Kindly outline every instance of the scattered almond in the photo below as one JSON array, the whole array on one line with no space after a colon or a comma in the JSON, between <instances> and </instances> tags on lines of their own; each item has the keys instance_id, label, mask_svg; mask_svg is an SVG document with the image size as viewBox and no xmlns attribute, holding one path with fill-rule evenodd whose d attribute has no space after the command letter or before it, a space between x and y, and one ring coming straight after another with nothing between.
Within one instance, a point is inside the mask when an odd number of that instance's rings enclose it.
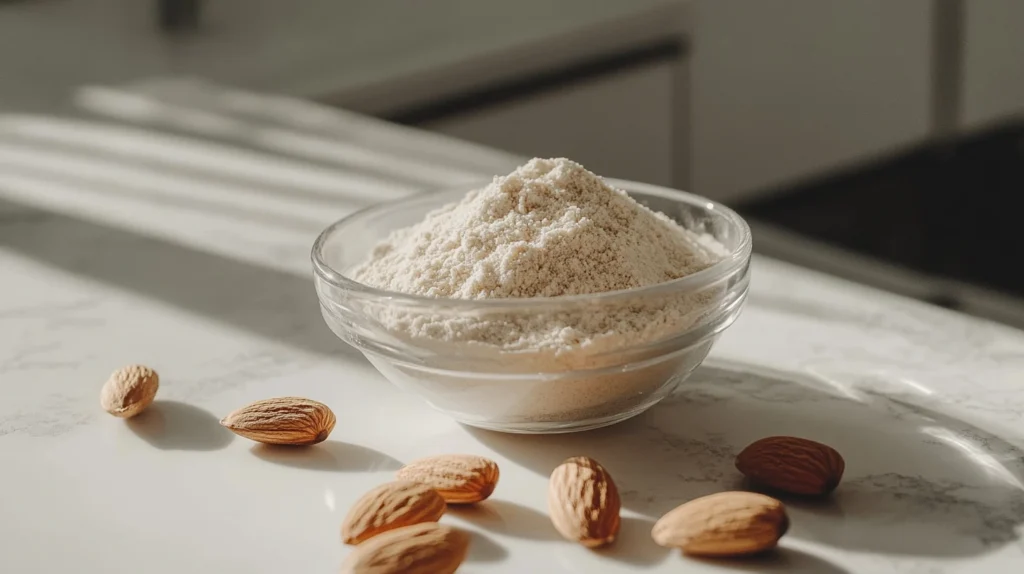
<instances>
[{"instance_id":1,"label":"scattered almond","mask_svg":"<svg viewBox=\"0 0 1024 574\"><path fill-rule=\"evenodd\" d=\"M844 459L836 450L824 444L802 438L783 436L775 436L761 439L747 446L737 457L735 463L737 469L755 483L784 492L800 495L823 495L832 492L840 483L845 467Z\"/></svg>"},{"instance_id":2,"label":"scattered almond","mask_svg":"<svg viewBox=\"0 0 1024 574\"><path fill-rule=\"evenodd\" d=\"M379 486L368 492L355 502L342 524L342 539L347 544L358 544L381 533L401 527L427 522L436 522L445 512L446 504L439 494L429 486L413 482L397 481Z\"/></svg>"},{"instance_id":3,"label":"scattered almond","mask_svg":"<svg viewBox=\"0 0 1024 574\"><path fill-rule=\"evenodd\" d=\"M397 474L398 479L426 484L436 490L448 504L471 504L487 499L493 492L499 479L499 469L497 464L491 460L477 455L441 455L424 458L414 461L400 469Z\"/></svg>"},{"instance_id":4,"label":"scattered almond","mask_svg":"<svg viewBox=\"0 0 1024 574\"><path fill-rule=\"evenodd\" d=\"M122 418L129 418L137 415L151 405L155 398L159 385L159 375L152 369L142 365L133 364L121 368L113 372L102 388L100 401L102 408L112 415Z\"/></svg>"},{"instance_id":5,"label":"scattered almond","mask_svg":"<svg viewBox=\"0 0 1024 574\"><path fill-rule=\"evenodd\" d=\"M566 460L553 471L549 481L548 502L550 517L557 531L564 537L588 547L598 547L613 543L620 527L620 498L615 484L606 469L593 459L585 457L573 457Z\"/></svg>"},{"instance_id":6,"label":"scattered almond","mask_svg":"<svg viewBox=\"0 0 1024 574\"><path fill-rule=\"evenodd\" d=\"M789 521L783 504L776 499L757 493L735 491L717 493L692 500L670 511L659 520L652 529L652 536L655 542L662 546L679 548L685 553L698 556L738 556L761 552L775 547L788 528Z\"/></svg>"},{"instance_id":7,"label":"scattered almond","mask_svg":"<svg viewBox=\"0 0 1024 574\"><path fill-rule=\"evenodd\" d=\"M220 421L222 425L239 435L261 443L285 445L311 445L321 442L327 438L335 426L336 418L330 408L319 402L299 397L283 397L257 401L235 411Z\"/></svg>"},{"instance_id":8,"label":"scattered almond","mask_svg":"<svg viewBox=\"0 0 1024 574\"><path fill-rule=\"evenodd\" d=\"M399 528L378 535L355 547L344 562L341 570L342 574L453 574L465 559L469 546L469 535L461 530L434 522L429 522Z\"/></svg>"}]
</instances>

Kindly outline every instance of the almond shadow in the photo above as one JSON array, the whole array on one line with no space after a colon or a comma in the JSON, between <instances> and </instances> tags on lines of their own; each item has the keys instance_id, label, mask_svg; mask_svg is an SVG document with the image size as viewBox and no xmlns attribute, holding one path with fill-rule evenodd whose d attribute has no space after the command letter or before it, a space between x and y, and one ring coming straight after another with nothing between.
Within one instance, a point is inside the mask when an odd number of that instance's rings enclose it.
<instances>
[{"instance_id":1,"label":"almond shadow","mask_svg":"<svg viewBox=\"0 0 1024 574\"><path fill-rule=\"evenodd\" d=\"M219 450L228 446L236 436L219 425L218 419L212 413L190 404L171 400L157 400L140 414L126 420L126 426L136 435L151 445L162 450L185 450L204 451Z\"/></svg>"},{"instance_id":2,"label":"almond shadow","mask_svg":"<svg viewBox=\"0 0 1024 574\"><path fill-rule=\"evenodd\" d=\"M639 567L651 567L664 561L668 556L670 550L656 544L651 536L651 531L654 525L654 520L637 516L623 516L621 520L620 532L615 542L609 546L594 550L599 555Z\"/></svg>"},{"instance_id":3,"label":"almond shadow","mask_svg":"<svg viewBox=\"0 0 1024 574\"><path fill-rule=\"evenodd\" d=\"M250 452L260 459L273 464L308 470L335 472L362 472L395 471L401 467L401 463L389 455L368 447L339 441L328 440L318 444L309 446L295 446L256 444L250 448Z\"/></svg>"},{"instance_id":4,"label":"almond shadow","mask_svg":"<svg viewBox=\"0 0 1024 574\"><path fill-rule=\"evenodd\" d=\"M723 572L745 572L799 574L851 574L849 571L822 558L796 549L780 547L774 550L749 556L736 558L704 558L681 555L680 561L690 561L721 568Z\"/></svg>"},{"instance_id":5,"label":"almond shadow","mask_svg":"<svg viewBox=\"0 0 1024 574\"><path fill-rule=\"evenodd\" d=\"M448 515L461 519L468 523L490 532L523 539L551 541L562 540L553 526L548 516L538 511L520 504L504 500L490 499L475 505L460 506L450 505L447 511Z\"/></svg>"},{"instance_id":6,"label":"almond shadow","mask_svg":"<svg viewBox=\"0 0 1024 574\"><path fill-rule=\"evenodd\" d=\"M466 560L472 562L498 562L504 560L509 554L506 549L489 536L477 530L466 529L471 535L471 540Z\"/></svg>"}]
</instances>

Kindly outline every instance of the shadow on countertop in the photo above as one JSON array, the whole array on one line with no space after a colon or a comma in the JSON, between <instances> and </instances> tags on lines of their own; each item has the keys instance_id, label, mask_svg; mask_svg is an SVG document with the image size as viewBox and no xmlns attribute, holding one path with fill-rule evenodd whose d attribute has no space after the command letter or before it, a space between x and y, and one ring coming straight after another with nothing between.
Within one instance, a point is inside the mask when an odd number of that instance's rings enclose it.
<instances>
[{"instance_id":1,"label":"shadow on countertop","mask_svg":"<svg viewBox=\"0 0 1024 574\"><path fill-rule=\"evenodd\" d=\"M255 456L270 463L296 468L329 472L378 471L396 471L403 465L399 461L384 453L368 447L335 440L327 440L318 444L302 447L280 445L256 444L249 449Z\"/></svg>"},{"instance_id":2,"label":"shadow on countertop","mask_svg":"<svg viewBox=\"0 0 1024 574\"><path fill-rule=\"evenodd\" d=\"M0 225L0 245L30 258L74 274L148 297L294 348L324 356L341 356L361 362L365 360L359 352L337 339L323 321L312 278L236 260L86 220L32 207L0 198L0 213L16 213Z\"/></svg>"},{"instance_id":3,"label":"shadow on countertop","mask_svg":"<svg viewBox=\"0 0 1024 574\"><path fill-rule=\"evenodd\" d=\"M140 414L127 420L126 424L131 431L154 447L164 450L186 450L205 451L222 449L228 446L235 437L232 433L220 425L216 416L205 410L190 404L171 400L157 400Z\"/></svg>"},{"instance_id":4,"label":"shadow on countertop","mask_svg":"<svg viewBox=\"0 0 1024 574\"><path fill-rule=\"evenodd\" d=\"M848 570L812 554L791 548L781 547L772 552L743 558L729 559L703 559L688 557L683 559L721 568L722 572L736 572L777 573L783 574L794 573L821 574L850 574Z\"/></svg>"},{"instance_id":5,"label":"shadow on countertop","mask_svg":"<svg viewBox=\"0 0 1024 574\"><path fill-rule=\"evenodd\" d=\"M551 522L548 516L532 508L514 502L491 497L485 501L472 505L451 505L446 512L451 516L456 517L485 530L506 536L530 540L545 541L557 541L561 539Z\"/></svg>"},{"instance_id":6,"label":"shadow on countertop","mask_svg":"<svg viewBox=\"0 0 1024 574\"><path fill-rule=\"evenodd\" d=\"M1024 523L1024 452L1005 440L932 407L921 407L912 392L871 392L804 374L776 371L735 363L702 366L668 399L635 419L604 429L584 433L550 436L510 435L475 429L468 430L484 445L545 477L567 456L593 456L608 468L619 486L624 508L654 519L687 500L718 491L747 488L733 463L737 452L752 441L770 435L803 436L832 445L844 455L847 464L845 478L833 496L821 501L786 499L793 525L787 538L804 539L848 550L894 555L950 557L980 555L1018 540L1017 528ZM795 565L809 565L818 559L793 558Z\"/></svg>"},{"instance_id":7,"label":"shadow on countertop","mask_svg":"<svg viewBox=\"0 0 1024 574\"><path fill-rule=\"evenodd\" d=\"M450 506L447 511L448 515L473 525L480 530L509 537L563 544L564 540L551 523L549 516L532 508L510 501L495 498L491 498L483 502L469 506ZM623 515L619 535L615 543L607 547L593 550L596 555L638 567L649 568L665 560L670 551L655 544L650 534L654 521L646 517Z\"/></svg>"},{"instance_id":8,"label":"shadow on countertop","mask_svg":"<svg viewBox=\"0 0 1024 574\"><path fill-rule=\"evenodd\" d=\"M471 534L471 540L469 550L465 561L472 562L499 562L505 559L509 554L507 549L502 546L491 537L484 533L479 531L473 531Z\"/></svg>"},{"instance_id":9,"label":"shadow on countertop","mask_svg":"<svg viewBox=\"0 0 1024 574\"><path fill-rule=\"evenodd\" d=\"M339 217L366 205L461 181L477 181L510 161L502 154L297 99L248 92L185 78L155 78L128 86L83 86L48 113L22 108L0 109L0 173L0 228L0 246L44 264L141 295L309 353L364 361L361 354L332 335L323 320L310 273L294 274L192 248L140 230L149 222L182 213L198 220L207 236L251 243L275 257L294 257L275 253L287 236L290 245L311 244L336 212ZM171 236L187 238L190 228L172 229ZM307 250L300 261L288 261L310 269ZM237 237L240 229L254 231L253 236Z\"/></svg>"}]
</instances>

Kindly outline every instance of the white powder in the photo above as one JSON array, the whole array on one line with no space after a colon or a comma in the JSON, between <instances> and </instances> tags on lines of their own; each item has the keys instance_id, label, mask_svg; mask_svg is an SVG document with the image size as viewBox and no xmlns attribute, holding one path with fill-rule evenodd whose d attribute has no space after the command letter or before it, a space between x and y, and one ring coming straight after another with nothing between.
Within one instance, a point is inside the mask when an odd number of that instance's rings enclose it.
<instances>
[{"instance_id":1,"label":"white powder","mask_svg":"<svg viewBox=\"0 0 1024 574\"><path fill-rule=\"evenodd\" d=\"M573 161L562 159L534 159L484 188L470 193L461 201L431 212L421 223L396 232L373 252L369 261L355 271L355 279L379 288L430 297L475 298L542 297L595 293L648 286L692 274L712 264L717 258L710 245L662 214L651 211Z\"/></svg>"},{"instance_id":2,"label":"white powder","mask_svg":"<svg viewBox=\"0 0 1024 574\"><path fill-rule=\"evenodd\" d=\"M426 215L421 223L394 232L351 272L353 279L378 288L436 298L495 299L591 294L653 285L695 273L720 260L728 251L715 240L686 229L664 215L650 210L576 163L565 159L533 159L507 176L495 178L492 183ZM543 312L500 312L471 315L383 308L376 312L379 321L392 337L432 352L429 372L402 367L396 377L409 377L439 407L469 413L482 420L564 422L612 415L648 400L673 376L703 359L711 342L637 371L619 372L614 370L667 352L655 345L681 332L705 316L717 301L720 285L698 293L650 295L606 306L594 301L561 305ZM611 367L607 374L533 385L524 395L525 387L442 374L441 370L502 373L573 373Z\"/></svg>"}]
</instances>

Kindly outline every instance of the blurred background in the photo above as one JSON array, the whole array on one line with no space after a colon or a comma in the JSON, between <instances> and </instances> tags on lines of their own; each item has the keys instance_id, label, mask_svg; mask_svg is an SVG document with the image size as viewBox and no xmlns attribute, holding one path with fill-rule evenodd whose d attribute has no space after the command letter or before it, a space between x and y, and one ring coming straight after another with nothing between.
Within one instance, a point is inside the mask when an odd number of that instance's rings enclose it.
<instances>
[{"instance_id":1,"label":"blurred background","mask_svg":"<svg viewBox=\"0 0 1024 574\"><path fill-rule=\"evenodd\" d=\"M131 204L143 192L162 209L181 209L185 200L214 234L228 235L210 215L227 210L255 226L298 207L273 193L284 186L308 202L286 222L303 231L338 215L321 204L331 190L362 185L327 168L359 162L366 178L391 181L396 192L448 182L461 168L429 157L394 170L397 160L368 157L374 148L399 153L414 132L395 131L386 143L362 130L363 115L527 156L570 156L599 174L673 186L701 194L736 208L753 222L757 252L965 312L1024 327L1024 233L1018 225L1024 193L1024 0L249 0L2 0L0 8L0 189L8 213L29 205L106 214ZM467 148L458 154L480 174L502 170ZM233 150L258 149L305 161L278 164ZM323 106L360 114L324 117ZM243 191L258 184L265 193L258 198ZM353 192L349 204L386 197L360 198ZM308 247L305 231L295 244Z\"/></svg>"}]
</instances>

